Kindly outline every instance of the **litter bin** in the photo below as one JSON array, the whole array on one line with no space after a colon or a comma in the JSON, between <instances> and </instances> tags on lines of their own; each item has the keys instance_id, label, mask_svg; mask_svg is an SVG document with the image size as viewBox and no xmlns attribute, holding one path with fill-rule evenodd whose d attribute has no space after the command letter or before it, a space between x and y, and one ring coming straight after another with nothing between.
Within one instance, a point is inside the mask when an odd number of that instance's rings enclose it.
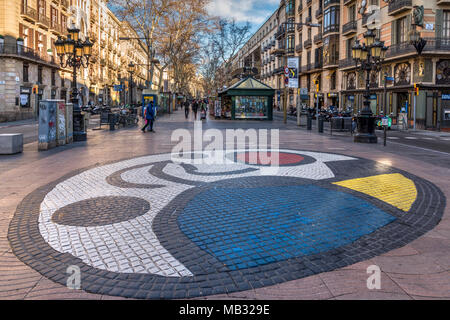
<instances>
[{"instance_id":1,"label":"litter bin","mask_svg":"<svg viewBox=\"0 0 450 320\"><path fill-rule=\"evenodd\" d=\"M319 133L323 133L324 129L324 120L322 116L320 115L319 114L318 123L318 131Z\"/></svg>"},{"instance_id":2,"label":"litter bin","mask_svg":"<svg viewBox=\"0 0 450 320\"><path fill-rule=\"evenodd\" d=\"M117 121L117 115L112 113L109 113L108 116L108 120L110 128L110 131L114 131L115 130L115 126Z\"/></svg>"}]
</instances>

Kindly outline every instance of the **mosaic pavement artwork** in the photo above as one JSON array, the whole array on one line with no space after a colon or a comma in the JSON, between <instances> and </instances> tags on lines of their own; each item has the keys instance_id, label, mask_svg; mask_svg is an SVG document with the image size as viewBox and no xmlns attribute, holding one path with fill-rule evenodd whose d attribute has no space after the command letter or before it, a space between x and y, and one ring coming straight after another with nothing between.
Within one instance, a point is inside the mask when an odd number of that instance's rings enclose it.
<instances>
[{"instance_id":1,"label":"mosaic pavement artwork","mask_svg":"<svg viewBox=\"0 0 450 320\"><path fill-rule=\"evenodd\" d=\"M172 154L153 155L120 161L74 172L31 193L20 204L9 227L8 239L15 255L22 261L53 281L65 285L68 279L67 268L74 265L81 269L81 289L93 293L136 298L155 299L191 298L240 291L272 285L336 269L362 261L403 246L435 227L441 219L445 205L445 197L435 185L411 174L373 161L336 154L291 150L226 150L219 152L221 161L212 164L213 153L193 152L176 159ZM276 155L278 160L269 167L266 159Z\"/></svg>"}]
</instances>

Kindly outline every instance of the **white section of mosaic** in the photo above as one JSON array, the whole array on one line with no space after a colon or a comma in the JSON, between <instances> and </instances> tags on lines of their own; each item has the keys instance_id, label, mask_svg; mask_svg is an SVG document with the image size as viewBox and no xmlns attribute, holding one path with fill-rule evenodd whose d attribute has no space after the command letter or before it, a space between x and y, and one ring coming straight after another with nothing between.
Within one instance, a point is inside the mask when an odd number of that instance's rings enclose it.
<instances>
[{"instance_id":1,"label":"white section of mosaic","mask_svg":"<svg viewBox=\"0 0 450 320\"><path fill-rule=\"evenodd\" d=\"M168 277L189 277L193 274L166 250L159 241L152 228L154 218L168 204L179 195L194 186L168 181L154 176L148 171L152 168L152 163L172 160L172 154L163 154L136 158L87 170L60 183L46 195L40 207L39 226L40 233L48 244L58 252L67 253L79 258L86 264L98 269L121 273L153 274ZM61 225L53 222L51 218L57 210L80 201L106 196L131 197L142 198L150 203L150 210L143 215L130 220L105 226L81 227ZM225 157L225 151L222 164L214 164L196 163L191 160L182 161L196 167L198 173L230 173L217 176L209 175L197 175L189 173L178 163L170 163L162 170L165 174L186 180L201 182L211 182L233 178L260 176L262 167L240 163L236 163ZM339 161L354 160L354 158L331 154L285 150L278 151L292 153L313 157L317 162L303 165L299 164L274 168L277 176L289 176L317 180L333 178L334 174L325 163L329 161ZM150 165L126 171L120 175L123 180L130 183L153 185L164 185L164 187L152 189L138 188L122 188L110 185L105 179L118 171L146 164ZM250 168L257 169L250 172L232 173ZM232 152L257 151L262 150L237 150Z\"/></svg>"}]
</instances>

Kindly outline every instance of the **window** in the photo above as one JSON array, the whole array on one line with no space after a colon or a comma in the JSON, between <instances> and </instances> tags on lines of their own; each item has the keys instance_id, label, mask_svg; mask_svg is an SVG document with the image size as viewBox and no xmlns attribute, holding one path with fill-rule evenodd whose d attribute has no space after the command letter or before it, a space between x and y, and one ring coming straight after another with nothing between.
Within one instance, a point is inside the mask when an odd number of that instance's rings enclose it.
<instances>
[{"instance_id":1,"label":"window","mask_svg":"<svg viewBox=\"0 0 450 320\"><path fill-rule=\"evenodd\" d=\"M336 88L336 72L333 72L333 73L330 78L330 88L331 90L335 90Z\"/></svg>"},{"instance_id":2,"label":"window","mask_svg":"<svg viewBox=\"0 0 450 320\"><path fill-rule=\"evenodd\" d=\"M42 84L43 83L42 78L42 73L43 69L42 66L39 66L38 69L38 81L36 81L40 84Z\"/></svg>"},{"instance_id":3,"label":"window","mask_svg":"<svg viewBox=\"0 0 450 320\"><path fill-rule=\"evenodd\" d=\"M348 7L348 21L351 22L355 21L356 17L356 6L354 5L350 5L352 6Z\"/></svg>"},{"instance_id":4,"label":"window","mask_svg":"<svg viewBox=\"0 0 450 320\"><path fill-rule=\"evenodd\" d=\"M443 14L443 28L442 37L445 39L449 39L450 37L450 11L445 11L444 9Z\"/></svg>"},{"instance_id":5,"label":"window","mask_svg":"<svg viewBox=\"0 0 450 320\"><path fill-rule=\"evenodd\" d=\"M407 19L408 18L405 17L401 18L396 21L397 25L396 26L397 28L395 36L396 38L396 43L399 44L408 41L407 36L408 36L409 28L408 24L407 23Z\"/></svg>"},{"instance_id":6,"label":"window","mask_svg":"<svg viewBox=\"0 0 450 320\"><path fill-rule=\"evenodd\" d=\"M357 37L354 37L347 40L346 41L346 58L352 58L352 48L355 42L356 38Z\"/></svg>"},{"instance_id":7,"label":"window","mask_svg":"<svg viewBox=\"0 0 450 320\"><path fill-rule=\"evenodd\" d=\"M56 86L56 70L52 69L51 76L51 84L52 86Z\"/></svg>"},{"instance_id":8,"label":"window","mask_svg":"<svg viewBox=\"0 0 450 320\"><path fill-rule=\"evenodd\" d=\"M61 88L64 88L65 86L64 78L65 77L61 76Z\"/></svg>"},{"instance_id":9,"label":"window","mask_svg":"<svg viewBox=\"0 0 450 320\"><path fill-rule=\"evenodd\" d=\"M27 64L23 64L23 82L29 82L29 65Z\"/></svg>"},{"instance_id":10,"label":"window","mask_svg":"<svg viewBox=\"0 0 450 320\"><path fill-rule=\"evenodd\" d=\"M51 26L54 27L58 24L58 11L53 7L51 7Z\"/></svg>"},{"instance_id":11,"label":"window","mask_svg":"<svg viewBox=\"0 0 450 320\"><path fill-rule=\"evenodd\" d=\"M339 32L339 7L333 6L331 7L326 9L324 14L323 23L323 27L324 33L331 32Z\"/></svg>"}]
</instances>

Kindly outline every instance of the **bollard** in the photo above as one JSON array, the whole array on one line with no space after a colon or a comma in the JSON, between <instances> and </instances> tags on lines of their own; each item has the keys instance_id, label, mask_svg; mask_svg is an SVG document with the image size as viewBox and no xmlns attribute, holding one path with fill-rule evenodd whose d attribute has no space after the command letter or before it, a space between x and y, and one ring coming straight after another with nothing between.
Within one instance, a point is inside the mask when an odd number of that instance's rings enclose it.
<instances>
[{"instance_id":1,"label":"bollard","mask_svg":"<svg viewBox=\"0 0 450 320\"><path fill-rule=\"evenodd\" d=\"M307 119L307 130L312 130L312 117L310 112L308 112Z\"/></svg>"},{"instance_id":2,"label":"bollard","mask_svg":"<svg viewBox=\"0 0 450 320\"><path fill-rule=\"evenodd\" d=\"M115 115L111 113L109 114L108 115L108 119L110 127L110 131L114 131L115 129Z\"/></svg>"},{"instance_id":3,"label":"bollard","mask_svg":"<svg viewBox=\"0 0 450 320\"><path fill-rule=\"evenodd\" d=\"M319 116L318 123L319 124L318 127L318 131L319 133L323 133L324 131L324 121L322 116Z\"/></svg>"}]
</instances>

